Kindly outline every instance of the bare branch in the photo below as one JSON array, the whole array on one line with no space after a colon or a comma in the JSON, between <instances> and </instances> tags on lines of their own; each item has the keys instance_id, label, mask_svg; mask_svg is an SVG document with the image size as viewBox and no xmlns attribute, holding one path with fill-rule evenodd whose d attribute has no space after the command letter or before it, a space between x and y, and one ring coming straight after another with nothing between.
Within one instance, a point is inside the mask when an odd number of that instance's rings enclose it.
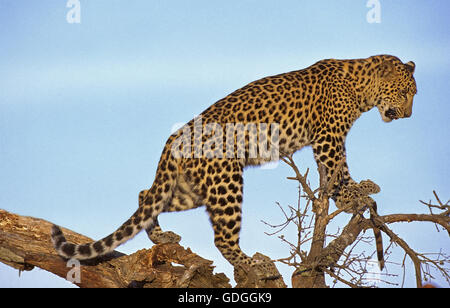
<instances>
[{"instance_id":1,"label":"bare branch","mask_svg":"<svg viewBox=\"0 0 450 308\"><path fill-rule=\"evenodd\" d=\"M290 166L294 171L296 175L295 179L298 180L304 190L308 196L310 200L315 200L316 198L313 192L307 183L306 178L306 177L302 176L295 163L292 157L292 155L287 155L283 157L281 157L281 160Z\"/></svg>"},{"instance_id":2,"label":"bare branch","mask_svg":"<svg viewBox=\"0 0 450 308\"><path fill-rule=\"evenodd\" d=\"M437 204L421 202L429 207L429 214L392 214L380 216L370 207L371 219L363 218L364 205L360 205L359 209L341 231L333 235L327 234L326 230L328 223L340 214L350 209L340 208L329 214L328 192L332 189L339 172L346 160L339 162L339 166L328 182L324 172L324 168L318 167L320 182L320 187L315 190L309 187L306 177L301 174L291 156L287 155L282 160L294 170L296 176L287 178L298 181L306 195L302 196L299 190L299 205L301 198L306 197L308 201L312 203L312 210L311 221L309 225L305 225L305 217L308 217L307 206L303 209L289 207L290 215L286 213L278 203L285 217L285 222L278 225L280 231L284 230L292 221L298 228L298 240L297 245L286 240L283 235L278 236L291 248L291 256L277 260L296 268L292 278L293 287L324 287L324 273L347 286L360 287L367 285L364 276L367 272L367 263L373 257L367 257L363 254L353 254L353 249L368 240L360 234L368 229L378 228L391 238L391 242L385 250L383 255L388 256L394 243L404 251L414 264L416 283L418 287L422 287L422 281L432 277L429 269L434 268L448 281L450 281L448 265L450 261L449 257L441 253L437 254L438 258L434 259L427 255L416 252L409 246L407 242L392 231L388 225L400 222L430 222L442 227L450 234L450 209L449 202L443 203L439 198L435 191L433 191ZM312 240L310 249L305 258L304 253L298 248L305 242L305 234L309 235L306 240ZM332 241L325 247L325 240L326 236L333 237ZM302 255L300 264L294 260L297 255ZM398 284L379 278L379 280L392 285ZM387 273L381 273L386 277L395 277L395 275ZM440 210L441 214L436 214L436 209ZM319 196L314 195L319 191ZM388 264L395 265L392 261ZM312 219L315 220L311 226Z\"/></svg>"},{"instance_id":3,"label":"bare branch","mask_svg":"<svg viewBox=\"0 0 450 308\"><path fill-rule=\"evenodd\" d=\"M384 223L389 224L399 222L411 222L418 221L429 222L433 222L440 225L445 228L450 233L450 217L443 216L434 214L430 215L426 214L392 214L390 215L386 215L380 217Z\"/></svg>"}]
</instances>

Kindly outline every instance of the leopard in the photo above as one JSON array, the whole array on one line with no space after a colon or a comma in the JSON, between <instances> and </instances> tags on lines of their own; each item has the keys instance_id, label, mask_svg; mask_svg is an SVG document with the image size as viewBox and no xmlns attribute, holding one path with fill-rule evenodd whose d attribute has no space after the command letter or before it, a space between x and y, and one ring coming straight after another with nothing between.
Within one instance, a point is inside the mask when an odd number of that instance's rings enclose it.
<instances>
[{"instance_id":1,"label":"leopard","mask_svg":"<svg viewBox=\"0 0 450 308\"><path fill-rule=\"evenodd\" d=\"M331 198L338 208L349 212L354 211L355 199L369 206L376 206L376 202L368 195L381 191L378 185L370 181L357 182L351 178L346 159L346 138L355 121L364 113L376 107L383 121L388 122L412 116L413 97L418 93L414 76L415 64L412 60L404 64L396 55L376 55L367 58L355 59L323 59L306 68L259 79L250 83L219 100L170 135L164 147L158 164L154 181L150 188L139 192L139 206L129 219L111 234L97 241L77 245L67 241L59 226L53 225L51 233L52 241L57 253L63 258L85 260L106 255L144 229L153 243L179 242L181 237L170 231L163 232L158 221L158 215L164 212L184 211L204 206L209 216L214 234L214 244L226 260L234 267L244 264L252 265L255 261L240 249L240 239L244 182L243 177L244 169L253 166L261 166L292 154L307 146L312 148L314 158L317 164L325 167L328 181L333 180ZM375 228L379 264L383 265L381 234Z\"/></svg>"}]
</instances>

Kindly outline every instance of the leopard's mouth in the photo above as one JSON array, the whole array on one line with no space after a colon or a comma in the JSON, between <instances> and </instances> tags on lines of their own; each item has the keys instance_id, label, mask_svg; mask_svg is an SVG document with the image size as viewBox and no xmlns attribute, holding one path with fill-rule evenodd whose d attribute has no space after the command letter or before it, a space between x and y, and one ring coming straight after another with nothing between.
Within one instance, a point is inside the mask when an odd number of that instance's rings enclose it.
<instances>
[{"instance_id":1,"label":"leopard's mouth","mask_svg":"<svg viewBox=\"0 0 450 308\"><path fill-rule=\"evenodd\" d=\"M400 118L400 116L398 114L397 110L392 108L389 108L389 109L385 111L384 115L391 120L396 120Z\"/></svg>"}]
</instances>

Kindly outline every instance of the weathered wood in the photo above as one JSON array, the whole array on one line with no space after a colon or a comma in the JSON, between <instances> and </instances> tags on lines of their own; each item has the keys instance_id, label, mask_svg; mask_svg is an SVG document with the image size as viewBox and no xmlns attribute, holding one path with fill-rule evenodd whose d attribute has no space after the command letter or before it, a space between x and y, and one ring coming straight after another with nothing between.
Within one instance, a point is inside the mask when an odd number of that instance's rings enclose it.
<instances>
[{"instance_id":1,"label":"weathered wood","mask_svg":"<svg viewBox=\"0 0 450 308\"><path fill-rule=\"evenodd\" d=\"M214 274L213 262L203 258L176 243L171 243L155 245L150 249L143 249L129 255L115 251L105 256L91 260L83 261L79 264L72 264L57 255L50 238L52 223L38 218L17 215L0 209L0 262L22 271L29 270L38 267L71 281L81 287L98 288L102 287L113 288L133 287L156 288L231 288L229 280L223 273ZM262 262L260 266L237 270L235 275L239 287L286 287L282 278L269 258L258 254L254 256ZM61 228L69 242L77 244L91 242L92 239L65 228ZM75 281L78 276L80 281Z\"/></svg>"},{"instance_id":2,"label":"weathered wood","mask_svg":"<svg viewBox=\"0 0 450 308\"><path fill-rule=\"evenodd\" d=\"M80 281L75 284L81 287L195 287L199 288L214 287L231 287L229 280L224 274L214 274L213 262L202 258L191 251L177 244L163 244L154 246L150 249L144 249L130 255L125 255L118 252L114 252L105 257L81 263L79 274ZM52 223L37 218L21 216L0 209L0 261L21 271L32 270L35 266L65 278L73 268L67 266L67 261L57 255L51 243L50 232ZM62 229L68 241L79 244L93 241L89 238L64 228Z\"/></svg>"}]
</instances>

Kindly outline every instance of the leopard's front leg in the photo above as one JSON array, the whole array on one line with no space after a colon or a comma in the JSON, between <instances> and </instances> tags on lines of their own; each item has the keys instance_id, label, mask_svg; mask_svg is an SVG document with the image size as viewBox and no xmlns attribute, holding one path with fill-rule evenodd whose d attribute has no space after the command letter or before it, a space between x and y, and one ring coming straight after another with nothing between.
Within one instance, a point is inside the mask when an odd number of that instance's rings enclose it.
<instances>
[{"instance_id":1,"label":"leopard's front leg","mask_svg":"<svg viewBox=\"0 0 450 308\"><path fill-rule=\"evenodd\" d=\"M345 137L328 134L324 134L316 137L312 145L314 156L318 165L325 165L327 176L327 182L334 181L331 188L328 192L331 197L339 208L347 205L346 200L353 199L359 195L368 195L376 193L380 191L379 186L370 180L363 181L359 184L351 178L346 160L345 143Z\"/></svg>"},{"instance_id":2,"label":"leopard's front leg","mask_svg":"<svg viewBox=\"0 0 450 308\"><path fill-rule=\"evenodd\" d=\"M346 160L345 146L344 139L338 136L324 135L315 139L317 139L312 145L315 160L318 166L321 165L325 166L327 177L327 183L334 179L334 183L332 184L331 191L327 191L334 201L337 197L342 187L353 184L358 184L350 177L348 166Z\"/></svg>"},{"instance_id":3,"label":"leopard's front leg","mask_svg":"<svg viewBox=\"0 0 450 308\"><path fill-rule=\"evenodd\" d=\"M376 213L377 207L376 203L369 195L380 192L380 186L369 180L362 181L359 183L355 182L350 176L346 162L345 147L345 139L338 137L329 135L325 135L318 138L312 145L315 159L318 165L322 164L326 167L327 175L327 181L334 179L332 186L331 196L338 208L342 208L347 212L354 213L357 211L363 212L367 207L371 207ZM375 227L373 228L376 244L377 255L380 269L384 268L383 246L381 233L379 229Z\"/></svg>"}]
</instances>

